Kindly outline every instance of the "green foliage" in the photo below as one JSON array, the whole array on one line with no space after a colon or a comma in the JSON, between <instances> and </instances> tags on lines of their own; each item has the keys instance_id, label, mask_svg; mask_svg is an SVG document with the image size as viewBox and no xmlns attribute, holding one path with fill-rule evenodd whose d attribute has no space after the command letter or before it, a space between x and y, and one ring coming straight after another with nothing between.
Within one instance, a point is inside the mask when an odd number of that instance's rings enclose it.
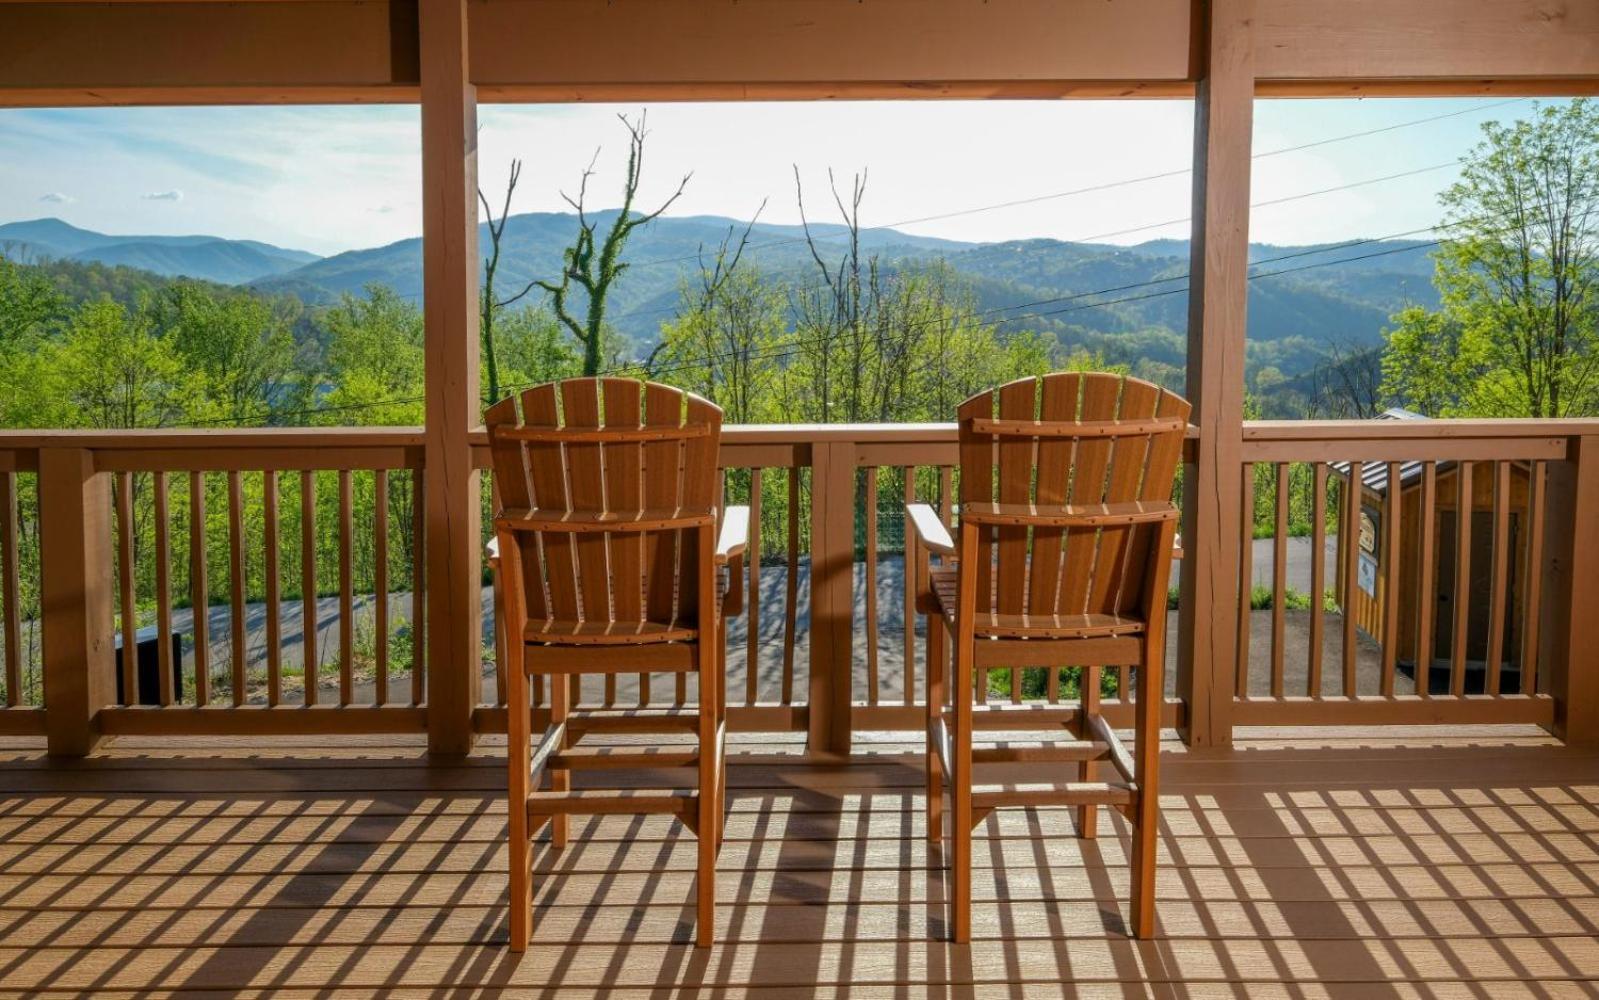
<instances>
[{"instance_id":1,"label":"green foliage","mask_svg":"<svg viewBox=\"0 0 1599 1000\"><path fill-rule=\"evenodd\" d=\"M1443 298L1437 311L1409 307L1392 317L1383 365L1385 390L1410 407L1435 416L1560 417L1599 413L1599 312L1592 303L1599 292L1599 105L1581 98L1562 108L1544 108L1534 117L1508 125L1485 123L1483 140L1464 161L1460 179L1440 196L1447 215L1449 238L1436 254L1435 282Z\"/></svg>"},{"instance_id":2,"label":"green foliage","mask_svg":"<svg viewBox=\"0 0 1599 1000\"><path fill-rule=\"evenodd\" d=\"M302 309L297 300L282 298L271 299L239 291L218 292L195 281L177 281L152 297L148 311L154 326L162 331L189 370L203 376L203 402L195 406L204 419L235 424L269 420L274 410L294 405L293 390L304 383L296 378L293 327Z\"/></svg>"},{"instance_id":3,"label":"green foliage","mask_svg":"<svg viewBox=\"0 0 1599 1000\"><path fill-rule=\"evenodd\" d=\"M1021 698L1025 701L1043 700L1048 694L1048 668L1025 668L1017 671L1021 681ZM1077 667L1058 668L1059 695L1063 700L1074 701L1081 697L1084 669ZM988 696L995 700L1010 699L1013 686L1012 671L1000 669L988 671ZM1118 697L1119 675L1116 669L1104 668L1099 671L1099 691L1102 698L1113 699Z\"/></svg>"},{"instance_id":4,"label":"green foliage","mask_svg":"<svg viewBox=\"0 0 1599 1000\"><path fill-rule=\"evenodd\" d=\"M324 382L330 387L320 402L322 421L329 424L410 425L422 424L424 407L421 392L425 368L422 312L385 286L371 285L363 299L347 295L327 313L324 321L329 337L324 370Z\"/></svg>"}]
</instances>

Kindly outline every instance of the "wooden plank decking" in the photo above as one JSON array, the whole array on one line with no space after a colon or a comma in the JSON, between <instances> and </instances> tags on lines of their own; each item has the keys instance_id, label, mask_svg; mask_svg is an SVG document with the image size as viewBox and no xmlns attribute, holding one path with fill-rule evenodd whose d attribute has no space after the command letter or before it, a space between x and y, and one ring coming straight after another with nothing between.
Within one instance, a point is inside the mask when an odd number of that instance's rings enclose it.
<instances>
[{"instance_id":1,"label":"wooden plank decking","mask_svg":"<svg viewBox=\"0 0 1599 1000\"><path fill-rule=\"evenodd\" d=\"M1070 836L1070 809L1001 812L978 830L973 945L943 943L942 880L923 837L921 762L867 736L849 767L814 767L798 761L796 744L740 744L732 767L728 840L721 858L717 948L692 948L694 840L665 816L574 820L574 845L559 856L539 847L534 946L520 960L506 950L503 766L494 745L453 763L428 763L420 747L381 737L290 743L119 738L92 760L57 763L17 741L0 756L0 995L479 995L500 989L546 996L1019 996L1599 996L1599 752L1563 748L1525 729L1468 735L1259 733L1230 751L1188 752L1173 742L1165 754L1161 939L1137 944L1123 934L1127 871L1125 823L1103 823L1095 844Z\"/></svg>"}]
</instances>

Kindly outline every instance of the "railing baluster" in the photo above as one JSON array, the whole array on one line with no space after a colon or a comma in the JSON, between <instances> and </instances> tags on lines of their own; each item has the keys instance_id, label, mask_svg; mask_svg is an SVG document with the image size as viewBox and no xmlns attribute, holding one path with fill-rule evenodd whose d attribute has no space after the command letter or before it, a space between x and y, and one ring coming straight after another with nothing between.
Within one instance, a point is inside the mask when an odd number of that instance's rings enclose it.
<instances>
[{"instance_id":1,"label":"railing baluster","mask_svg":"<svg viewBox=\"0 0 1599 1000\"><path fill-rule=\"evenodd\" d=\"M758 701L759 686L760 590L762 501L762 469L753 467L750 471L750 524L746 561L748 577L748 597L746 603L746 680L745 705L753 705Z\"/></svg>"},{"instance_id":2,"label":"railing baluster","mask_svg":"<svg viewBox=\"0 0 1599 1000\"><path fill-rule=\"evenodd\" d=\"M1544 541L1544 508L1546 496L1546 464L1540 460L1530 464L1528 490L1528 520L1524 530L1526 536L1525 593L1521 632L1522 644L1520 669L1522 695L1538 694L1538 667L1540 636L1542 570Z\"/></svg>"},{"instance_id":3,"label":"railing baluster","mask_svg":"<svg viewBox=\"0 0 1599 1000\"><path fill-rule=\"evenodd\" d=\"M1363 493L1363 462L1351 460L1344 490L1344 515L1341 529L1343 553L1342 635L1343 695L1348 698L1356 697L1358 683L1356 594L1359 557L1359 522Z\"/></svg>"},{"instance_id":4,"label":"railing baluster","mask_svg":"<svg viewBox=\"0 0 1599 1000\"><path fill-rule=\"evenodd\" d=\"M1385 516L1386 524L1383 535L1385 573L1381 580L1383 592L1383 620L1381 696L1389 698L1394 696L1399 640L1399 598L1401 587L1402 550L1401 545L1401 512L1403 505L1401 478L1402 465L1398 462L1389 462L1387 468L1387 494L1385 500Z\"/></svg>"},{"instance_id":5,"label":"railing baluster","mask_svg":"<svg viewBox=\"0 0 1599 1000\"><path fill-rule=\"evenodd\" d=\"M1270 691L1272 699L1285 698L1286 594L1287 557L1290 508L1291 465L1285 461L1276 464L1276 498L1274 540L1271 686Z\"/></svg>"},{"instance_id":6,"label":"railing baluster","mask_svg":"<svg viewBox=\"0 0 1599 1000\"><path fill-rule=\"evenodd\" d=\"M118 540L118 577L122 641L121 674L123 682L123 705L133 705L139 702L137 670L137 623L135 610L134 531L132 507L133 475L127 471L118 474L116 494L116 513Z\"/></svg>"},{"instance_id":7,"label":"railing baluster","mask_svg":"<svg viewBox=\"0 0 1599 1000\"><path fill-rule=\"evenodd\" d=\"M1434 634L1437 598L1436 589L1436 463L1428 461L1423 466L1420 499L1421 520L1419 542L1419 582L1417 626L1416 680L1417 694L1423 697L1430 697L1430 681L1434 648Z\"/></svg>"},{"instance_id":8,"label":"railing baluster","mask_svg":"<svg viewBox=\"0 0 1599 1000\"><path fill-rule=\"evenodd\" d=\"M907 509L903 516L902 553L902 586L904 602L903 615L903 703L908 706L915 704L916 695L915 670L916 655L915 632L916 611L915 607L918 567L912 565L912 545L913 529L908 511L908 506L916 501L915 467L903 467L903 497Z\"/></svg>"},{"instance_id":9,"label":"railing baluster","mask_svg":"<svg viewBox=\"0 0 1599 1000\"><path fill-rule=\"evenodd\" d=\"M1326 512L1328 468L1325 462L1315 462L1314 467L1314 486L1311 543L1312 571L1310 601L1309 664L1307 679L1307 696L1318 699L1322 697L1322 673L1324 630L1323 595L1325 587Z\"/></svg>"},{"instance_id":10,"label":"railing baluster","mask_svg":"<svg viewBox=\"0 0 1599 1000\"><path fill-rule=\"evenodd\" d=\"M1243 699L1249 697L1250 665L1250 644L1253 580L1253 539L1255 515L1255 465L1245 462L1242 466L1242 492L1240 534L1240 594L1237 623L1238 651L1236 665L1236 696Z\"/></svg>"},{"instance_id":11,"label":"railing baluster","mask_svg":"<svg viewBox=\"0 0 1599 1000\"><path fill-rule=\"evenodd\" d=\"M787 497L787 574L785 588L785 618L781 704L793 704L795 646L797 625L798 567L800 499L800 471L797 466L788 468Z\"/></svg>"},{"instance_id":12,"label":"railing baluster","mask_svg":"<svg viewBox=\"0 0 1599 1000\"><path fill-rule=\"evenodd\" d=\"M374 551L373 556L374 604L374 703L380 707L388 702L389 586L388 577L389 542L388 511L388 470L379 469L374 471ZM504 655L496 661L496 674L503 679ZM506 703L503 689L500 694L499 704Z\"/></svg>"},{"instance_id":13,"label":"railing baluster","mask_svg":"<svg viewBox=\"0 0 1599 1000\"><path fill-rule=\"evenodd\" d=\"M230 632L232 659L231 668L232 700L234 706L241 706L245 699L247 656L246 637L245 600L246 587L244 555L242 477L238 470L228 472L228 511L231 609Z\"/></svg>"},{"instance_id":14,"label":"railing baluster","mask_svg":"<svg viewBox=\"0 0 1599 1000\"><path fill-rule=\"evenodd\" d=\"M1494 474L1493 497L1493 537L1491 555L1491 593L1486 656L1485 695L1500 696L1509 569L1511 561L1509 550L1510 463L1496 460L1491 466Z\"/></svg>"},{"instance_id":15,"label":"railing baluster","mask_svg":"<svg viewBox=\"0 0 1599 1000\"><path fill-rule=\"evenodd\" d=\"M342 469L338 475L339 538L338 543L339 601L339 638L340 706L349 706L353 700L354 675L353 652L353 623L354 611L353 588L353 487L351 469Z\"/></svg>"},{"instance_id":16,"label":"railing baluster","mask_svg":"<svg viewBox=\"0 0 1599 1000\"><path fill-rule=\"evenodd\" d=\"M181 691L175 692L173 683L172 612L170 568L169 482L167 472L159 471L153 474L154 499L157 621L158 666L159 672L158 691L161 705L166 706L173 704L176 695L181 697Z\"/></svg>"},{"instance_id":17,"label":"railing baluster","mask_svg":"<svg viewBox=\"0 0 1599 1000\"><path fill-rule=\"evenodd\" d=\"M316 496L315 473L309 470L301 471L301 560L303 668L302 699L305 706L318 704L318 626L316 568ZM421 503L419 491L416 502Z\"/></svg>"},{"instance_id":18,"label":"railing baluster","mask_svg":"<svg viewBox=\"0 0 1599 1000\"><path fill-rule=\"evenodd\" d=\"M421 705L424 699L426 661L425 570L425 471L417 467L412 473L412 509L413 519L412 542L411 661L411 705ZM542 684L535 687L536 700L542 693Z\"/></svg>"},{"instance_id":19,"label":"railing baluster","mask_svg":"<svg viewBox=\"0 0 1599 1000\"><path fill-rule=\"evenodd\" d=\"M867 466L865 473L865 565L864 587L865 617L864 623L867 665L867 700L870 705L877 705L879 701L878 630L876 591L877 581L877 530L878 510L877 468Z\"/></svg>"},{"instance_id":20,"label":"railing baluster","mask_svg":"<svg viewBox=\"0 0 1599 1000\"><path fill-rule=\"evenodd\" d=\"M279 484L277 471L268 470L263 473L264 589L266 602L265 625L266 638L267 698L269 707L281 704L281 598L279 574Z\"/></svg>"},{"instance_id":21,"label":"railing baluster","mask_svg":"<svg viewBox=\"0 0 1599 1000\"><path fill-rule=\"evenodd\" d=\"M1453 624L1451 643L1451 674L1450 693L1457 698L1464 694L1468 626L1469 628L1472 511L1474 494L1472 484L1473 477L1472 462L1462 461L1456 465L1457 486L1456 505L1456 558L1452 598Z\"/></svg>"},{"instance_id":22,"label":"railing baluster","mask_svg":"<svg viewBox=\"0 0 1599 1000\"><path fill-rule=\"evenodd\" d=\"M17 707L22 701L20 583L18 545L18 502L16 473L4 470L0 475L0 601L3 605L3 651L5 659L6 707Z\"/></svg>"},{"instance_id":23,"label":"railing baluster","mask_svg":"<svg viewBox=\"0 0 1599 1000\"><path fill-rule=\"evenodd\" d=\"M209 704L210 660L208 559L207 561L207 525L206 482L203 472L190 472L189 482L190 526L190 593L194 639L195 705L204 706Z\"/></svg>"}]
</instances>

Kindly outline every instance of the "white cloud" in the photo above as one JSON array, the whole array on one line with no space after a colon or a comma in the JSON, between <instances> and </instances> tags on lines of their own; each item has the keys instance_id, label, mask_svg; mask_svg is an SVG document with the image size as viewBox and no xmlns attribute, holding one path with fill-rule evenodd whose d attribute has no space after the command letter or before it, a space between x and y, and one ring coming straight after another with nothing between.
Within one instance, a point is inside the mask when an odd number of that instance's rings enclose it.
<instances>
[{"instance_id":1,"label":"white cloud","mask_svg":"<svg viewBox=\"0 0 1599 1000\"><path fill-rule=\"evenodd\" d=\"M61 192L50 192L37 199L41 202L56 204L67 204L72 203L75 199L69 195Z\"/></svg>"},{"instance_id":2,"label":"white cloud","mask_svg":"<svg viewBox=\"0 0 1599 1000\"><path fill-rule=\"evenodd\" d=\"M174 189L165 191L147 193L141 196L142 200L153 201L160 201L177 202L183 200L183 193L181 190Z\"/></svg>"}]
</instances>

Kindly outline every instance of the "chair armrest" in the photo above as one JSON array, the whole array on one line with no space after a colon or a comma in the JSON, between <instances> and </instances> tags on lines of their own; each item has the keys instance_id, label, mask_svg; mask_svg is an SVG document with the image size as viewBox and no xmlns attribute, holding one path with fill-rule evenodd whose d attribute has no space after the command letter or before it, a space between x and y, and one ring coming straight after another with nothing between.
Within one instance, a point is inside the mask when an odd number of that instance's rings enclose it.
<instances>
[{"instance_id":1,"label":"chair armrest","mask_svg":"<svg viewBox=\"0 0 1599 1000\"><path fill-rule=\"evenodd\" d=\"M747 546L750 526L750 510L748 506L739 505L726 508L720 528L715 557L718 564L724 564L733 558L742 556Z\"/></svg>"},{"instance_id":2,"label":"chair armrest","mask_svg":"<svg viewBox=\"0 0 1599 1000\"><path fill-rule=\"evenodd\" d=\"M744 597L744 585L743 564L750 528L751 514L749 506L738 505L726 508L720 528L715 557L715 565L728 568L728 591L723 598L721 610L723 617L736 617L743 613Z\"/></svg>"},{"instance_id":3,"label":"chair armrest","mask_svg":"<svg viewBox=\"0 0 1599 1000\"><path fill-rule=\"evenodd\" d=\"M920 545L929 551L944 556L953 557L957 555L955 544L948 530L939 518L935 510L928 504L915 503L906 505L907 512L911 519L913 531Z\"/></svg>"}]
</instances>

